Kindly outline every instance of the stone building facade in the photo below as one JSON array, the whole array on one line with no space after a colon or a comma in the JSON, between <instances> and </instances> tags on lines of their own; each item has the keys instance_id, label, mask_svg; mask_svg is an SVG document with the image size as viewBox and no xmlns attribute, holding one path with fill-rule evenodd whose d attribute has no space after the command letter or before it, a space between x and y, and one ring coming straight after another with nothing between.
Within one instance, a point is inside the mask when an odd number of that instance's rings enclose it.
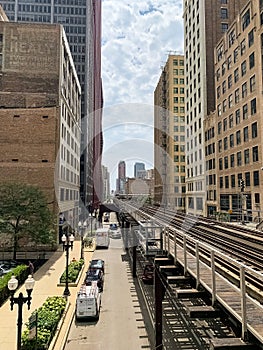
<instances>
[{"instance_id":1,"label":"stone building facade","mask_svg":"<svg viewBox=\"0 0 263 350\"><path fill-rule=\"evenodd\" d=\"M234 220L243 220L258 221L262 218L263 174L262 170L263 138L263 100L262 96L263 84L263 1L249 1L229 27L222 39L218 42L215 51L215 73L216 107L214 130L216 145L214 154L215 164L214 172L217 178L216 185L216 205L217 211L228 212ZM211 183L208 184L210 192Z\"/></svg>"}]
</instances>

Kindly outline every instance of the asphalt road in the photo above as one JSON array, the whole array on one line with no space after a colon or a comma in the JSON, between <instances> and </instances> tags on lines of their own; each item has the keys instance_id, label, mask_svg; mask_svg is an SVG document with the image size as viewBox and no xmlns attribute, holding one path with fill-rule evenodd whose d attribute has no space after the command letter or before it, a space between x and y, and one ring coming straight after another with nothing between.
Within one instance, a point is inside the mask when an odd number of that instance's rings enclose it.
<instances>
[{"instance_id":1,"label":"asphalt road","mask_svg":"<svg viewBox=\"0 0 263 350\"><path fill-rule=\"evenodd\" d=\"M111 239L109 249L99 249L94 252L93 258L100 258L105 260L105 273L104 290L102 294L102 298L100 316L98 321L85 321L77 322L73 320L64 350L103 350L129 350L150 349L146 328L147 328L141 310L126 253L123 247L122 239Z\"/></svg>"}]
</instances>

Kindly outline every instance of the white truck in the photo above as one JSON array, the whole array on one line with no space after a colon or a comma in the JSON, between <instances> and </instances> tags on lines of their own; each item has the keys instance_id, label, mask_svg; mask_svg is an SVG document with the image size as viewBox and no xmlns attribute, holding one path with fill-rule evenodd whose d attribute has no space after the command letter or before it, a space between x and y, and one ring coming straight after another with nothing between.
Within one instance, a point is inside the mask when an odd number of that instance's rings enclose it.
<instances>
[{"instance_id":1,"label":"white truck","mask_svg":"<svg viewBox=\"0 0 263 350\"><path fill-rule=\"evenodd\" d=\"M109 233L109 229L107 228L98 228L95 233L95 239L96 247L103 247L108 248L109 246L110 240Z\"/></svg>"},{"instance_id":2,"label":"white truck","mask_svg":"<svg viewBox=\"0 0 263 350\"><path fill-rule=\"evenodd\" d=\"M98 319L99 317L101 301L101 294L98 287L96 282L93 282L91 286L82 285L77 295L75 313L75 317L77 321L81 319L90 318L94 318Z\"/></svg>"}]
</instances>

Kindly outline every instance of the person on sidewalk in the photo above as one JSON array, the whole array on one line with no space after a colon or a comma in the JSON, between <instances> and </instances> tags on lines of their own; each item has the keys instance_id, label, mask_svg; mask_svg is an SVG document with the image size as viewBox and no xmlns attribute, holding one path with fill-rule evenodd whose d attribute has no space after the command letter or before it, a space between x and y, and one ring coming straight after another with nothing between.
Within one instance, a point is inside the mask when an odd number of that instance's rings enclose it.
<instances>
[{"instance_id":1,"label":"person on sidewalk","mask_svg":"<svg viewBox=\"0 0 263 350\"><path fill-rule=\"evenodd\" d=\"M32 262L30 260L28 266L29 267L29 271L30 275L32 275L33 277L34 271L34 266Z\"/></svg>"}]
</instances>

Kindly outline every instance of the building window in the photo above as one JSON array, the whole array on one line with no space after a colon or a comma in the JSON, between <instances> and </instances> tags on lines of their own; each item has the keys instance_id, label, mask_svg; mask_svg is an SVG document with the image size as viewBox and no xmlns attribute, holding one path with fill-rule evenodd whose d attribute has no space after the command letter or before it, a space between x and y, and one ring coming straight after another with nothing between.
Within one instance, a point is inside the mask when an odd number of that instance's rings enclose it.
<instances>
[{"instance_id":1,"label":"building window","mask_svg":"<svg viewBox=\"0 0 263 350\"><path fill-rule=\"evenodd\" d=\"M241 152L237 152L237 166L241 166L242 164L242 159Z\"/></svg>"},{"instance_id":2,"label":"building window","mask_svg":"<svg viewBox=\"0 0 263 350\"><path fill-rule=\"evenodd\" d=\"M240 109L237 109L235 113L236 119L236 124L237 126L240 122Z\"/></svg>"},{"instance_id":3,"label":"building window","mask_svg":"<svg viewBox=\"0 0 263 350\"><path fill-rule=\"evenodd\" d=\"M256 98L252 99L250 103L251 105L251 115L252 115L256 114L257 110L256 103Z\"/></svg>"},{"instance_id":4,"label":"building window","mask_svg":"<svg viewBox=\"0 0 263 350\"><path fill-rule=\"evenodd\" d=\"M232 128L234 124L233 118L233 114L232 113L229 117L229 128Z\"/></svg>"},{"instance_id":5,"label":"building window","mask_svg":"<svg viewBox=\"0 0 263 350\"><path fill-rule=\"evenodd\" d=\"M220 187L221 188L223 188L223 177L220 177L219 181Z\"/></svg>"},{"instance_id":6,"label":"building window","mask_svg":"<svg viewBox=\"0 0 263 350\"><path fill-rule=\"evenodd\" d=\"M224 139L224 150L227 150L228 148L228 140L226 136Z\"/></svg>"},{"instance_id":7,"label":"building window","mask_svg":"<svg viewBox=\"0 0 263 350\"><path fill-rule=\"evenodd\" d=\"M232 30L229 34L228 39L229 47L230 47L234 44L235 38L235 30Z\"/></svg>"},{"instance_id":8,"label":"building window","mask_svg":"<svg viewBox=\"0 0 263 350\"><path fill-rule=\"evenodd\" d=\"M231 93L228 98L228 106L230 109L233 105L233 96Z\"/></svg>"},{"instance_id":9,"label":"building window","mask_svg":"<svg viewBox=\"0 0 263 350\"><path fill-rule=\"evenodd\" d=\"M253 75L250 79L250 92L256 91L255 90L255 86L256 82L255 75Z\"/></svg>"},{"instance_id":10,"label":"building window","mask_svg":"<svg viewBox=\"0 0 263 350\"><path fill-rule=\"evenodd\" d=\"M259 204L260 202L260 194L259 193L255 193L255 203Z\"/></svg>"},{"instance_id":11,"label":"building window","mask_svg":"<svg viewBox=\"0 0 263 350\"><path fill-rule=\"evenodd\" d=\"M256 122L252 124L252 138L256 138L257 136L257 122Z\"/></svg>"},{"instance_id":12,"label":"building window","mask_svg":"<svg viewBox=\"0 0 263 350\"><path fill-rule=\"evenodd\" d=\"M248 126L244 128L243 131L243 138L244 142L247 142L249 138Z\"/></svg>"},{"instance_id":13,"label":"building window","mask_svg":"<svg viewBox=\"0 0 263 350\"><path fill-rule=\"evenodd\" d=\"M241 43L240 47L241 45L241 49L240 52L241 50L241 55L243 55L246 49L246 44L245 39L241 42Z\"/></svg>"},{"instance_id":14,"label":"building window","mask_svg":"<svg viewBox=\"0 0 263 350\"><path fill-rule=\"evenodd\" d=\"M250 23L250 9L248 9L244 15L242 17L242 29L244 30Z\"/></svg>"},{"instance_id":15,"label":"building window","mask_svg":"<svg viewBox=\"0 0 263 350\"><path fill-rule=\"evenodd\" d=\"M226 117L223 121L223 131L226 131L227 129L227 119Z\"/></svg>"},{"instance_id":16,"label":"building window","mask_svg":"<svg viewBox=\"0 0 263 350\"><path fill-rule=\"evenodd\" d=\"M228 169L228 158L226 155L224 158L224 168L227 169Z\"/></svg>"},{"instance_id":17,"label":"building window","mask_svg":"<svg viewBox=\"0 0 263 350\"><path fill-rule=\"evenodd\" d=\"M246 81L243 85L242 83L242 98L245 98L247 95L247 84Z\"/></svg>"},{"instance_id":18,"label":"building window","mask_svg":"<svg viewBox=\"0 0 263 350\"><path fill-rule=\"evenodd\" d=\"M251 70L255 65L255 61L254 52L249 56L249 66Z\"/></svg>"},{"instance_id":19,"label":"building window","mask_svg":"<svg viewBox=\"0 0 263 350\"><path fill-rule=\"evenodd\" d=\"M221 19L227 19L228 17L228 12L227 8L221 8Z\"/></svg>"},{"instance_id":20,"label":"building window","mask_svg":"<svg viewBox=\"0 0 263 350\"><path fill-rule=\"evenodd\" d=\"M218 143L218 151L221 152L222 150L222 140L219 140Z\"/></svg>"},{"instance_id":21,"label":"building window","mask_svg":"<svg viewBox=\"0 0 263 350\"><path fill-rule=\"evenodd\" d=\"M223 55L223 45L221 45L217 50L217 60L218 62L222 59Z\"/></svg>"},{"instance_id":22,"label":"building window","mask_svg":"<svg viewBox=\"0 0 263 350\"><path fill-rule=\"evenodd\" d=\"M245 183L247 187L250 187L250 172L246 172L245 175Z\"/></svg>"},{"instance_id":23,"label":"building window","mask_svg":"<svg viewBox=\"0 0 263 350\"><path fill-rule=\"evenodd\" d=\"M236 89L235 92L235 103L237 104L239 101L239 89Z\"/></svg>"},{"instance_id":24,"label":"building window","mask_svg":"<svg viewBox=\"0 0 263 350\"><path fill-rule=\"evenodd\" d=\"M248 34L248 46L251 47L253 45L254 41L254 30L252 29Z\"/></svg>"},{"instance_id":25,"label":"building window","mask_svg":"<svg viewBox=\"0 0 263 350\"><path fill-rule=\"evenodd\" d=\"M231 54L227 59L227 65L228 71L231 67L232 59Z\"/></svg>"},{"instance_id":26,"label":"building window","mask_svg":"<svg viewBox=\"0 0 263 350\"><path fill-rule=\"evenodd\" d=\"M236 132L236 143L238 146L241 142L241 134L240 130Z\"/></svg>"},{"instance_id":27,"label":"building window","mask_svg":"<svg viewBox=\"0 0 263 350\"><path fill-rule=\"evenodd\" d=\"M223 77L226 71L226 62L223 62L222 67L222 75Z\"/></svg>"},{"instance_id":28,"label":"building window","mask_svg":"<svg viewBox=\"0 0 263 350\"><path fill-rule=\"evenodd\" d=\"M230 89L232 85L232 75L229 75L228 78L228 89Z\"/></svg>"},{"instance_id":29,"label":"building window","mask_svg":"<svg viewBox=\"0 0 263 350\"><path fill-rule=\"evenodd\" d=\"M230 165L232 168L235 167L235 159L234 154L231 154L230 157Z\"/></svg>"},{"instance_id":30,"label":"building window","mask_svg":"<svg viewBox=\"0 0 263 350\"><path fill-rule=\"evenodd\" d=\"M227 176L225 176L225 188L229 188L229 177Z\"/></svg>"},{"instance_id":31,"label":"building window","mask_svg":"<svg viewBox=\"0 0 263 350\"><path fill-rule=\"evenodd\" d=\"M234 51L234 63L236 63L238 58L238 49L237 47Z\"/></svg>"},{"instance_id":32,"label":"building window","mask_svg":"<svg viewBox=\"0 0 263 350\"><path fill-rule=\"evenodd\" d=\"M219 122L218 125L218 134L220 135L221 134L222 126L222 122Z\"/></svg>"},{"instance_id":33,"label":"building window","mask_svg":"<svg viewBox=\"0 0 263 350\"><path fill-rule=\"evenodd\" d=\"M255 146L252 148L253 162L258 162L259 158L258 160L258 146Z\"/></svg>"},{"instance_id":34,"label":"building window","mask_svg":"<svg viewBox=\"0 0 263 350\"><path fill-rule=\"evenodd\" d=\"M226 110L227 106L226 98L223 102L223 114Z\"/></svg>"},{"instance_id":35,"label":"building window","mask_svg":"<svg viewBox=\"0 0 263 350\"><path fill-rule=\"evenodd\" d=\"M259 171L254 171L253 174L253 180L254 186L259 186Z\"/></svg>"},{"instance_id":36,"label":"building window","mask_svg":"<svg viewBox=\"0 0 263 350\"><path fill-rule=\"evenodd\" d=\"M246 61L244 61L243 63L242 61L241 68L241 73L243 77L246 73Z\"/></svg>"},{"instance_id":37,"label":"building window","mask_svg":"<svg viewBox=\"0 0 263 350\"><path fill-rule=\"evenodd\" d=\"M227 32L228 28L228 24L226 23L221 23L221 32L223 33Z\"/></svg>"},{"instance_id":38,"label":"building window","mask_svg":"<svg viewBox=\"0 0 263 350\"><path fill-rule=\"evenodd\" d=\"M223 161L221 157L219 160L219 170L223 170Z\"/></svg>"},{"instance_id":39,"label":"building window","mask_svg":"<svg viewBox=\"0 0 263 350\"><path fill-rule=\"evenodd\" d=\"M223 81L222 86L222 93L224 94L226 91L226 81Z\"/></svg>"},{"instance_id":40,"label":"building window","mask_svg":"<svg viewBox=\"0 0 263 350\"><path fill-rule=\"evenodd\" d=\"M231 187L234 188L235 186L235 175L231 175Z\"/></svg>"},{"instance_id":41,"label":"building window","mask_svg":"<svg viewBox=\"0 0 263 350\"><path fill-rule=\"evenodd\" d=\"M249 164L249 149L245 149L247 150L244 150L244 162L245 164Z\"/></svg>"},{"instance_id":42,"label":"building window","mask_svg":"<svg viewBox=\"0 0 263 350\"><path fill-rule=\"evenodd\" d=\"M230 148L234 147L234 134L231 134L230 137Z\"/></svg>"},{"instance_id":43,"label":"building window","mask_svg":"<svg viewBox=\"0 0 263 350\"><path fill-rule=\"evenodd\" d=\"M236 83L239 79L239 70L237 67L234 71L234 82Z\"/></svg>"},{"instance_id":44,"label":"building window","mask_svg":"<svg viewBox=\"0 0 263 350\"><path fill-rule=\"evenodd\" d=\"M246 103L243 107L243 120L246 120L248 117L248 107Z\"/></svg>"}]
</instances>

